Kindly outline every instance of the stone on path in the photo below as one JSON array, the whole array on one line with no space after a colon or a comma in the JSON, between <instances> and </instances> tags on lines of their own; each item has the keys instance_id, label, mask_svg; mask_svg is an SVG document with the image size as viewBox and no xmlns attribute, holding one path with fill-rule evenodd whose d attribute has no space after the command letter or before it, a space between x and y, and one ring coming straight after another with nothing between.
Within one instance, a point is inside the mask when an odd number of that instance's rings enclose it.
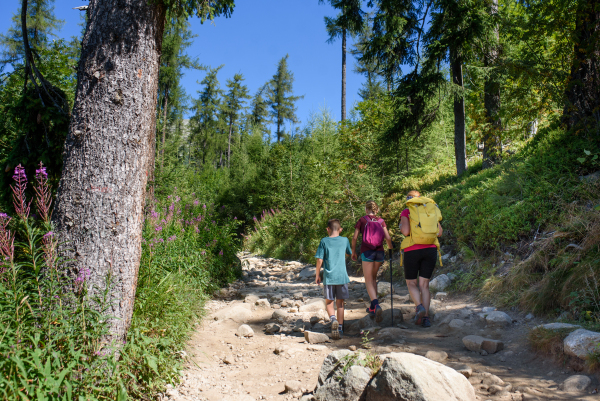
<instances>
[{"instance_id":1,"label":"stone on path","mask_svg":"<svg viewBox=\"0 0 600 401\"><path fill-rule=\"evenodd\" d=\"M482 312L488 314L497 310L496 309L495 307L483 307L482 310Z\"/></svg>"},{"instance_id":2,"label":"stone on path","mask_svg":"<svg viewBox=\"0 0 600 401\"><path fill-rule=\"evenodd\" d=\"M564 340L564 353L568 355L577 357L581 359L586 359L589 354L595 350L600 341L600 333L582 329L577 329L569 334Z\"/></svg>"},{"instance_id":3,"label":"stone on path","mask_svg":"<svg viewBox=\"0 0 600 401\"><path fill-rule=\"evenodd\" d=\"M225 320L230 319L237 323L246 323L251 319L252 315L252 311L243 306L239 304L232 307L228 307L218 311L215 315L215 320Z\"/></svg>"},{"instance_id":4,"label":"stone on path","mask_svg":"<svg viewBox=\"0 0 600 401\"><path fill-rule=\"evenodd\" d=\"M464 376L453 369L418 355L407 353L392 353L386 355L381 368L367 388L366 401L391 401L400 400L423 401L475 401L476 397L473 387Z\"/></svg>"},{"instance_id":5,"label":"stone on path","mask_svg":"<svg viewBox=\"0 0 600 401\"><path fill-rule=\"evenodd\" d=\"M465 322L463 320L459 319L452 319L448 324L449 328L454 329L456 330L461 329L465 326Z\"/></svg>"},{"instance_id":6,"label":"stone on path","mask_svg":"<svg viewBox=\"0 0 600 401\"><path fill-rule=\"evenodd\" d=\"M441 274L430 281L429 286L429 288L433 291L442 291L446 289L451 283L451 279L445 274Z\"/></svg>"},{"instance_id":7,"label":"stone on path","mask_svg":"<svg viewBox=\"0 0 600 401\"><path fill-rule=\"evenodd\" d=\"M338 350L332 352L325 358L323 362L319 373L317 387L323 385L329 378L334 377L340 376L345 366L348 362L348 357L354 355L354 352L347 350Z\"/></svg>"},{"instance_id":8,"label":"stone on path","mask_svg":"<svg viewBox=\"0 0 600 401\"><path fill-rule=\"evenodd\" d=\"M466 364L458 362L451 362L446 365L447 366L455 370L461 374L468 378L473 374L472 368Z\"/></svg>"},{"instance_id":9,"label":"stone on path","mask_svg":"<svg viewBox=\"0 0 600 401\"><path fill-rule=\"evenodd\" d=\"M245 303L253 304L260 299L259 298L259 297L253 294L250 294L246 296L244 300Z\"/></svg>"},{"instance_id":10,"label":"stone on path","mask_svg":"<svg viewBox=\"0 0 600 401\"><path fill-rule=\"evenodd\" d=\"M325 309L325 304L324 300L318 300L311 302L311 303L300 306L299 311L302 312L318 312Z\"/></svg>"},{"instance_id":11,"label":"stone on path","mask_svg":"<svg viewBox=\"0 0 600 401\"><path fill-rule=\"evenodd\" d=\"M394 327L387 327L389 328L384 328L378 331L377 336L380 339L386 339L393 340L398 339L404 337L404 334L402 329Z\"/></svg>"},{"instance_id":12,"label":"stone on path","mask_svg":"<svg viewBox=\"0 0 600 401\"><path fill-rule=\"evenodd\" d=\"M305 268L299 273L300 278L303 279L315 279L316 271L316 267L314 266L309 266Z\"/></svg>"},{"instance_id":13,"label":"stone on path","mask_svg":"<svg viewBox=\"0 0 600 401\"><path fill-rule=\"evenodd\" d=\"M272 323L270 323L265 325L265 333L269 334L273 334L279 332L281 328L278 324Z\"/></svg>"},{"instance_id":14,"label":"stone on path","mask_svg":"<svg viewBox=\"0 0 600 401\"><path fill-rule=\"evenodd\" d=\"M574 375L566 379L561 385L563 391L572 393L576 393L585 391L591 383L591 379L587 376L583 375Z\"/></svg>"},{"instance_id":15,"label":"stone on path","mask_svg":"<svg viewBox=\"0 0 600 401\"><path fill-rule=\"evenodd\" d=\"M278 309L274 311L271 318L278 321L278 322L283 323L286 319L288 317L288 313L285 311Z\"/></svg>"},{"instance_id":16,"label":"stone on path","mask_svg":"<svg viewBox=\"0 0 600 401\"><path fill-rule=\"evenodd\" d=\"M329 338L326 334L322 333L318 333L305 330L304 333L305 340L309 343L313 344L317 344L322 343L329 341Z\"/></svg>"},{"instance_id":17,"label":"stone on path","mask_svg":"<svg viewBox=\"0 0 600 401\"><path fill-rule=\"evenodd\" d=\"M351 345L348 347L350 351L355 351L357 350L357 346L355 345Z\"/></svg>"},{"instance_id":18,"label":"stone on path","mask_svg":"<svg viewBox=\"0 0 600 401\"><path fill-rule=\"evenodd\" d=\"M260 308L270 308L270 304L268 300L266 299L258 299L255 303L256 306Z\"/></svg>"},{"instance_id":19,"label":"stone on path","mask_svg":"<svg viewBox=\"0 0 600 401\"><path fill-rule=\"evenodd\" d=\"M448 358L448 354L446 352L442 351L433 351L431 350L426 352L425 357L425 358L438 362L443 362Z\"/></svg>"},{"instance_id":20,"label":"stone on path","mask_svg":"<svg viewBox=\"0 0 600 401\"><path fill-rule=\"evenodd\" d=\"M509 315L504 312L500 311L491 311L485 318L486 323L491 327L502 328L506 327L512 324L512 319Z\"/></svg>"},{"instance_id":21,"label":"stone on path","mask_svg":"<svg viewBox=\"0 0 600 401\"><path fill-rule=\"evenodd\" d=\"M285 392L288 393L297 393L301 392L302 386L301 382L296 380L290 380L285 382Z\"/></svg>"},{"instance_id":22,"label":"stone on path","mask_svg":"<svg viewBox=\"0 0 600 401\"><path fill-rule=\"evenodd\" d=\"M349 367L339 381L337 377L330 377L323 385L319 386L315 392L315 399L318 401L330 401L334 400L353 401L359 401L363 399L363 395L368 383L371 378L371 370L362 366L354 365Z\"/></svg>"},{"instance_id":23,"label":"stone on path","mask_svg":"<svg viewBox=\"0 0 600 401\"><path fill-rule=\"evenodd\" d=\"M444 301L447 299L447 293L445 292L438 292L435 296L436 301L437 300Z\"/></svg>"},{"instance_id":24,"label":"stone on path","mask_svg":"<svg viewBox=\"0 0 600 401\"><path fill-rule=\"evenodd\" d=\"M312 345L307 346L307 350L312 351L320 352L321 351L327 350L328 348L327 346L323 345L312 344Z\"/></svg>"},{"instance_id":25,"label":"stone on path","mask_svg":"<svg viewBox=\"0 0 600 401\"><path fill-rule=\"evenodd\" d=\"M580 327L582 326L565 323L556 322L552 323L544 324L534 327L534 329L541 328L548 330L556 330L569 329L573 329L582 328Z\"/></svg>"},{"instance_id":26,"label":"stone on path","mask_svg":"<svg viewBox=\"0 0 600 401\"><path fill-rule=\"evenodd\" d=\"M488 339L480 336L470 335L463 338L462 341L466 348L472 351L481 353L483 350L489 354L493 354L503 349L504 345L502 341L492 339Z\"/></svg>"},{"instance_id":27,"label":"stone on path","mask_svg":"<svg viewBox=\"0 0 600 401\"><path fill-rule=\"evenodd\" d=\"M254 332L252 328L248 325L246 324L242 324L238 329L236 333L237 336L242 337L252 337L254 336Z\"/></svg>"}]
</instances>

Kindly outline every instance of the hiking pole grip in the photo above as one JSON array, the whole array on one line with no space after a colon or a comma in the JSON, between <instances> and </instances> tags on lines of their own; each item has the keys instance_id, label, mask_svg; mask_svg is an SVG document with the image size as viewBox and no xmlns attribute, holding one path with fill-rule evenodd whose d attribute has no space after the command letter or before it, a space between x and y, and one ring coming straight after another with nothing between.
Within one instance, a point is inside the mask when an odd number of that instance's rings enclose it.
<instances>
[{"instance_id":1,"label":"hiking pole grip","mask_svg":"<svg viewBox=\"0 0 600 401\"><path fill-rule=\"evenodd\" d=\"M389 248L388 252L390 268L390 288L391 308L391 323L392 327L394 326L394 322L393 321L394 317L393 306L393 277L392 279L393 274L392 270L393 254L393 250Z\"/></svg>"}]
</instances>

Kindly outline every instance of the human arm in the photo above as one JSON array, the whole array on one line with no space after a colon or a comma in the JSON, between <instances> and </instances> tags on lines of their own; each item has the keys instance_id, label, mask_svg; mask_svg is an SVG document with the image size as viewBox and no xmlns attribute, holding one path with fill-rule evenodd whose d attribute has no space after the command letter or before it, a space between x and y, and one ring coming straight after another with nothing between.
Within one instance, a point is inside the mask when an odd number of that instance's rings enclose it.
<instances>
[{"instance_id":1,"label":"human arm","mask_svg":"<svg viewBox=\"0 0 600 401\"><path fill-rule=\"evenodd\" d=\"M321 282L320 271L322 266L323 260L324 259L321 259L317 258L316 269L316 275L315 284L320 284Z\"/></svg>"},{"instance_id":2,"label":"human arm","mask_svg":"<svg viewBox=\"0 0 600 401\"><path fill-rule=\"evenodd\" d=\"M352 256L352 260L356 261L358 258L358 256L356 252L356 245L358 237L358 236L360 233L360 229L357 227L355 230L352 241L351 248Z\"/></svg>"},{"instance_id":3,"label":"human arm","mask_svg":"<svg viewBox=\"0 0 600 401\"><path fill-rule=\"evenodd\" d=\"M438 233L438 237L441 237L443 233L443 229L441 225L442 224L438 222L439 231Z\"/></svg>"},{"instance_id":4,"label":"human arm","mask_svg":"<svg viewBox=\"0 0 600 401\"><path fill-rule=\"evenodd\" d=\"M408 237L410 234L410 222L408 217L404 216L402 216L401 219L401 232L403 235Z\"/></svg>"}]
</instances>

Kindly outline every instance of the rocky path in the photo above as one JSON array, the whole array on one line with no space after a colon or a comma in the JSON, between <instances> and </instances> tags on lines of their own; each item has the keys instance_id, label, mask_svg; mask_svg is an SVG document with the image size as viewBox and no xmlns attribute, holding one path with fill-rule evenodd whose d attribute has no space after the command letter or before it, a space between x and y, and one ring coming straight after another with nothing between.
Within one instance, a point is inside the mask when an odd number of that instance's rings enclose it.
<instances>
[{"instance_id":1,"label":"rocky path","mask_svg":"<svg viewBox=\"0 0 600 401\"><path fill-rule=\"evenodd\" d=\"M451 367L468 377L479 400L600 400L600 396L592 394L598 385L597 378L587 375L591 380L583 392L576 391L583 378L566 379L578 373L571 369L554 363L531 352L526 341L528 331L541 321L517 313L496 311L473 302L467 297L437 295L432 307L435 314L432 327L427 329L413 325L414 306L409 303L407 288L401 284L394 287L394 327L391 327L390 284L382 282L378 286L386 318L379 325L364 315L367 297L362 277L351 277L351 297L346 306L345 334L343 340L320 342L319 335L305 335L305 330L314 333L329 333L328 314L323 310L322 287L314 284L314 267L297 262L288 262L245 254L241 256L245 278L220 291L220 297L206 303L207 317L198 325L186 351L187 367L178 386L169 388L162 399L179 400L241 401L264 400L311 400L323 361L330 352L343 349L362 350L377 355L393 352L407 352L424 356ZM484 344L480 337L488 339ZM306 338L317 343L309 343Z\"/></svg>"}]
</instances>

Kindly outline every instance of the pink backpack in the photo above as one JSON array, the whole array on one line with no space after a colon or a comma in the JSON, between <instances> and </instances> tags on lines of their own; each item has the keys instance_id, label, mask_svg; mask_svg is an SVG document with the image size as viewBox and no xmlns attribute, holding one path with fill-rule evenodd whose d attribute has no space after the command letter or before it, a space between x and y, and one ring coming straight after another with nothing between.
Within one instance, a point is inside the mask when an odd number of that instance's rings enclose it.
<instances>
[{"instance_id":1,"label":"pink backpack","mask_svg":"<svg viewBox=\"0 0 600 401\"><path fill-rule=\"evenodd\" d=\"M362 239L362 243L370 250L374 250L382 245L385 238L384 230L381 224L382 220L376 217L372 218L369 216L364 216L366 223L364 227Z\"/></svg>"}]
</instances>

